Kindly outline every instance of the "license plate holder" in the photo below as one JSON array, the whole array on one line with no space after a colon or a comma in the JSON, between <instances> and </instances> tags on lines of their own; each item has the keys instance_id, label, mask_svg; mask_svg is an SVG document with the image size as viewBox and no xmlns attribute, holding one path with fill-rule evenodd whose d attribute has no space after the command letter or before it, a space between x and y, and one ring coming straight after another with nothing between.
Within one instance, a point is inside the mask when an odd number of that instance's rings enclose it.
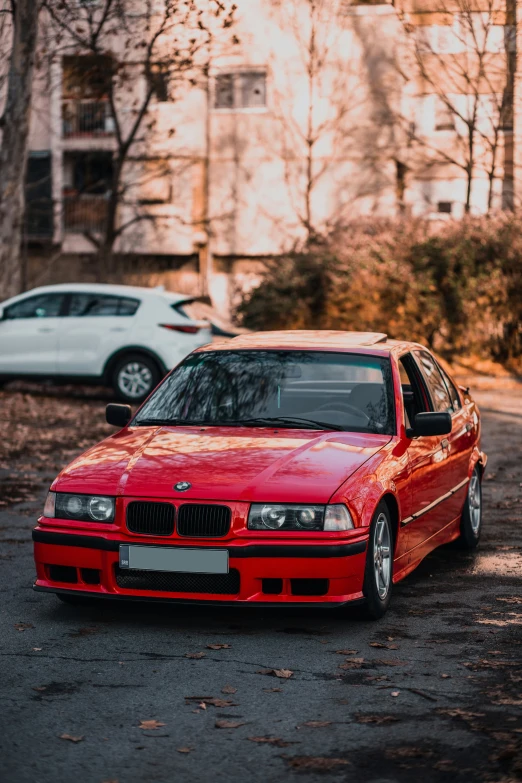
<instances>
[{"instance_id":1,"label":"license plate holder","mask_svg":"<svg viewBox=\"0 0 522 783\"><path fill-rule=\"evenodd\" d=\"M228 550L223 549L170 547L130 545L120 545L119 552L119 563L120 569L134 569L138 570L183 573L218 574L229 574L229 561Z\"/></svg>"}]
</instances>

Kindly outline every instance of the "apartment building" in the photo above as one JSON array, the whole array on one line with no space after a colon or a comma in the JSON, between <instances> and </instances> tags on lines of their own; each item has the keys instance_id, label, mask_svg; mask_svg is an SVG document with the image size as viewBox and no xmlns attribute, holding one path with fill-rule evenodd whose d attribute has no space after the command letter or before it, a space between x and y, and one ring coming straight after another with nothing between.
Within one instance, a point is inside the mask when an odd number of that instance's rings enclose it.
<instances>
[{"instance_id":1,"label":"apartment building","mask_svg":"<svg viewBox=\"0 0 522 783\"><path fill-rule=\"evenodd\" d=\"M513 207L516 202L518 95L516 3L509 0L396 0L396 4L357 0L239 0L232 44L207 53L199 77L171 91L160 68L147 77L154 80L154 94L143 127L129 152L124 171L125 194L118 207L118 222L129 227L119 235L115 246L118 253L163 258L174 268L194 258L213 259L214 268L281 253L311 233L326 231L360 217L414 215L440 220ZM112 55L95 56L73 47L53 60L36 85L28 170L26 235L28 244L49 243L69 255L94 255L106 221L117 141L112 105L124 115L144 86L145 78L136 59L134 86L118 93L107 57L119 57L116 38Z\"/></svg>"}]
</instances>

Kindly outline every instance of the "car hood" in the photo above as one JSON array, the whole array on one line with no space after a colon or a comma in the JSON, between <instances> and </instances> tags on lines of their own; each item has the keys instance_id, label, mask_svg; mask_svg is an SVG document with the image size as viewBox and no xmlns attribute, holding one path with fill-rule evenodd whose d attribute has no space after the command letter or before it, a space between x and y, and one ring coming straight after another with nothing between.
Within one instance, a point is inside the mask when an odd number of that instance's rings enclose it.
<instances>
[{"instance_id":1,"label":"car hood","mask_svg":"<svg viewBox=\"0 0 522 783\"><path fill-rule=\"evenodd\" d=\"M292 501L326 503L338 487L374 454L390 441L390 436L370 434L312 432L308 430L274 430L227 427L202 429L191 427L128 428L90 449L70 464L59 476L52 487L59 491L147 497L263 502L288 502ZM190 482L190 489L182 493L174 491L173 486L179 481Z\"/></svg>"}]
</instances>

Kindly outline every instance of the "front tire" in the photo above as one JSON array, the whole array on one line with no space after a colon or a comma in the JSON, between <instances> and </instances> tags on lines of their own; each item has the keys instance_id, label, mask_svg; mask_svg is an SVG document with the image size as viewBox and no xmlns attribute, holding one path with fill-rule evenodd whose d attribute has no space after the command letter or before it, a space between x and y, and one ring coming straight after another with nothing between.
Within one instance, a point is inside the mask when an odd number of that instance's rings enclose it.
<instances>
[{"instance_id":1,"label":"front tire","mask_svg":"<svg viewBox=\"0 0 522 783\"><path fill-rule=\"evenodd\" d=\"M363 612L366 619L376 620L382 618L386 612L390 603L393 583L393 561L394 543L391 520L387 505L383 502L378 505L371 524L365 571L363 590L365 598L365 606Z\"/></svg>"},{"instance_id":2,"label":"front tire","mask_svg":"<svg viewBox=\"0 0 522 783\"><path fill-rule=\"evenodd\" d=\"M154 360L146 356L138 354L128 354L117 361L112 372L112 385L118 399L129 404L138 404L148 397L161 378L161 374Z\"/></svg>"},{"instance_id":3,"label":"front tire","mask_svg":"<svg viewBox=\"0 0 522 783\"><path fill-rule=\"evenodd\" d=\"M480 539L482 524L482 499L481 476L479 468L475 466L468 485L468 491L461 518L460 532L460 536L457 540L458 545L461 549L472 550L477 547Z\"/></svg>"}]
</instances>

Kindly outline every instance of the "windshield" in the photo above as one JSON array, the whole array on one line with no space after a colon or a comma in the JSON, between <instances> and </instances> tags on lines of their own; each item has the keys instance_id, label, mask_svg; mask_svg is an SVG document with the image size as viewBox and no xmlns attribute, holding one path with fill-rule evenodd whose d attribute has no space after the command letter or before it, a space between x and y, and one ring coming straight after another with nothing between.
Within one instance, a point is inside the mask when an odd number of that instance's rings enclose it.
<instances>
[{"instance_id":1,"label":"windshield","mask_svg":"<svg viewBox=\"0 0 522 783\"><path fill-rule=\"evenodd\" d=\"M162 384L138 413L132 425L177 424L304 428L394 434L393 386L389 359L363 355L308 351L242 351L203 352L190 355Z\"/></svg>"}]
</instances>

